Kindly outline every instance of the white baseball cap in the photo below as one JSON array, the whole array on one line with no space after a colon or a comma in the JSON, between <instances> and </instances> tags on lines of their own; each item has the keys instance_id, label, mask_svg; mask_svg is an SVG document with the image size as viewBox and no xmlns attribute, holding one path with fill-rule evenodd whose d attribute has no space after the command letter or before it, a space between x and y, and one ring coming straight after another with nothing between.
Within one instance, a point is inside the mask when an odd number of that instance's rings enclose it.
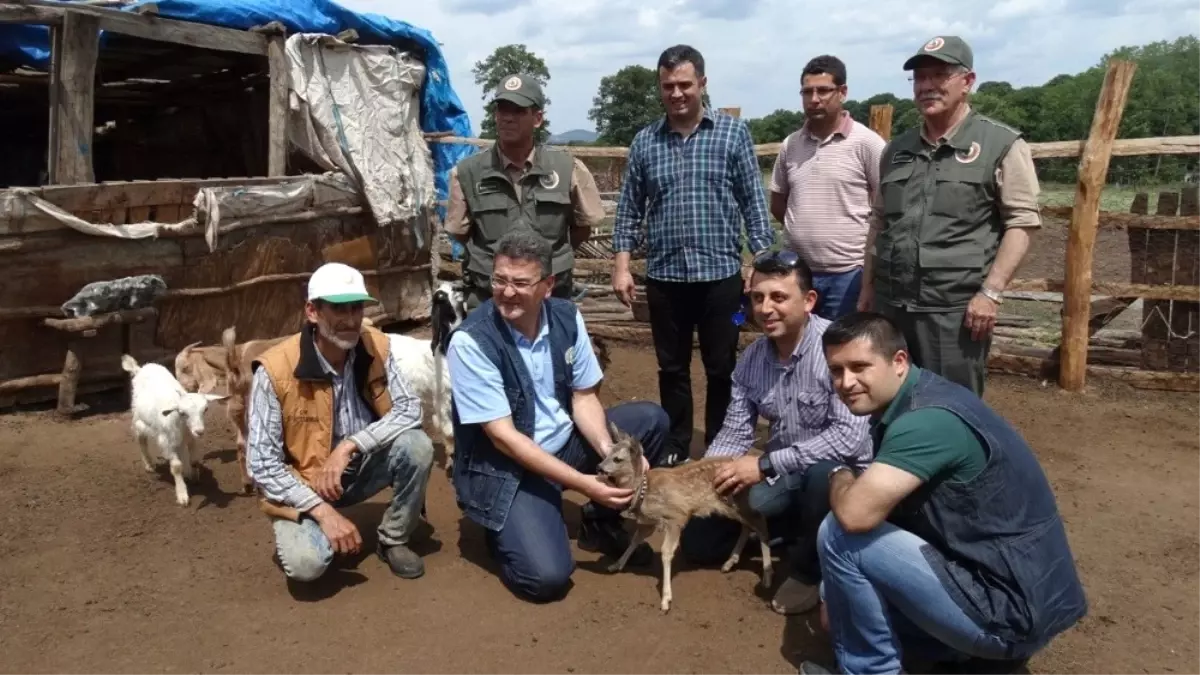
<instances>
[{"instance_id":1,"label":"white baseball cap","mask_svg":"<svg viewBox=\"0 0 1200 675\"><path fill-rule=\"evenodd\" d=\"M320 299L335 304L358 302L375 302L376 300L367 293L362 273L353 267L340 263L326 263L320 267L311 275L308 285L308 301Z\"/></svg>"}]
</instances>

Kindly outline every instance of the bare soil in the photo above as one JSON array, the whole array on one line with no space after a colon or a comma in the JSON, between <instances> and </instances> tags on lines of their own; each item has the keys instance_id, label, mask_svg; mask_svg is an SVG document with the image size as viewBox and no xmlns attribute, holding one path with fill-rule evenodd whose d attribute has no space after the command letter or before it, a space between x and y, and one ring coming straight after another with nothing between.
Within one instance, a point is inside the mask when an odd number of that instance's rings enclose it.
<instances>
[{"instance_id":1,"label":"bare soil","mask_svg":"<svg viewBox=\"0 0 1200 675\"><path fill-rule=\"evenodd\" d=\"M804 658L828 659L830 651L813 615L788 619L772 613L756 593L759 560L751 558L730 574L677 564L674 606L667 616L658 611L658 567L610 576L590 553L578 552L575 586L563 602L529 605L507 593L490 570L479 529L462 521L444 473L436 470L429 488L430 542L425 546L427 574L416 582L396 579L374 555L362 555L308 589L291 588L271 560L271 530L251 498L238 496L232 436L220 410L214 410L202 448L203 479L187 509L175 506L169 476L143 473L119 393L106 399L114 411L64 423L47 412L21 412L0 417L0 668L7 672L109 671L113 672L792 672ZM1195 395L1147 393L1116 387L1073 396L1020 379L993 377L986 397L1030 439L1054 485L1092 606L1089 616L1032 661L1033 672L1196 672L1198 615L1198 409ZM605 396L609 402L657 398L656 366L651 352L614 345ZM372 550L375 526L387 493L351 511ZM703 405L703 379L697 358L694 368L698 407ZM573 537L578 515L572 509L567 516Z\"/></svg>"}]
</instances>

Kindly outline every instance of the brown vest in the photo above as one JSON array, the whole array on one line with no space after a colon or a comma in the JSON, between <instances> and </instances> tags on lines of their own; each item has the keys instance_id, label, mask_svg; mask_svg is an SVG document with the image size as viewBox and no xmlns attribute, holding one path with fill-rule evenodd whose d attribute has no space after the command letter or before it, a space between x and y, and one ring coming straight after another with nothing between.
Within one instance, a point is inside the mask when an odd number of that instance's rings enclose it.
<instances>
[{"instance_id":1,"label":"brown vest","mask_svg":"<svg viewBox=\"0 0 1200 675\"><path fill-rule=\"evenodd\" d=\"M283 443L288 463L294 474L307 485L312 486L316 476L333 449L332 437L334 416L333 403L333 383L321 366L313 340L315 325L309 324L305 329L267 350L253 362L252 368L265 367L281 405L283 421ZM359 394L376 415L382 417L392 409L385 365L389 355L389 342L386 335L373 327L363 326L360 342L355 348L354 375Z\"/></svg>"}]
</instances>

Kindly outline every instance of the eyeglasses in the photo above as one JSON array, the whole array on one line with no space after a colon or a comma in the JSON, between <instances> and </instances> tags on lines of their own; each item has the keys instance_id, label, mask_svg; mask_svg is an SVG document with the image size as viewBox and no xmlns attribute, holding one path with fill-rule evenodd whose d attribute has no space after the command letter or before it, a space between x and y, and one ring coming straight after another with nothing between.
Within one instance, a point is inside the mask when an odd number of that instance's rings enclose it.
<instances>
[{"instance_id":1,"label":"eyeglasses","mask_svg":"<svg viewBox=\"0 0 1200 675\"><path fill-rule=\"evenodd\" d=\"M755 257L753 264L755 270L763 273L774 274L789 272L794 270L799 266L800 258L794 251L785 249L781 250L764 252Z\"/></svg>"},{"instance_id":2,"label":"eyeglasses","mask_svg":"<svg viewBox=\"0 0 1200 675\"><path fill-rule=\"evenodd\" d=\"M491 287L495 290L503 290L508 287L512 287L516 291L521 292L528 291L546 278L545 276L532 280L510 280L494 276L490 278Z\"/></svg>"},{"instance_id":3,"label":"eyeglasses","mask_svg":"<svg viewBox=\"0 0 1200 675\"><path fill-rule=\"evenodd\" d=\"M838 90L838 87L832 87L825 86L821 87L803 87L800 91L801 96L806 99L811 98L815 93L819 99L825 99L829 97Z\"/></svg>"}]
</instances>

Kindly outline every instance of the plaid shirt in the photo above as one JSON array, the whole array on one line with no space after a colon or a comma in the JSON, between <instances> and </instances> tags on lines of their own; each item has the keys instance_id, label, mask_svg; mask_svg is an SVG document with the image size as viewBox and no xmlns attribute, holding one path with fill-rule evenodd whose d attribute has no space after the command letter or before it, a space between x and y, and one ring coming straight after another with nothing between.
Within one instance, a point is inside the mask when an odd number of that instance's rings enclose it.
<instances>
[{"instance_id":1,"label":"plaid shirt","mask_svg":"<svg viewBox=\"0 0 1200 675\"><path fill-rule=\"evenodd\" d=\"M647 275L655 280L694 282L724 279L740 272L742 244L739 226L743 220L750 250L755 254L772 246L776 235L769 224L762 178L747 124L736 117L706 109L697 130L686 139L670 128L664 117L639 131L629 149L628 164L617 209L612 242L614 252L632 252L644 219L647 242Z\"/></svg>"},{"instance_id":2,"label":"plaid shirt","mask_svg":"<svg viewBox=\"0 0 1200 675\"><path fill-rule=\"evenodd\" d=\"M832 322L812 314L800 342L785 363L781 361L771 340L764 336L749 346L739 360L734 371L731 401L721 429L706 452L705 457L740 457L755 444L755 426L760 415L769 422L769 436L764 450L778 474L802 472L819 460L829 460L861 469L871 461L873 450L868 417L854 415L834 392L820 337Z\"/></svg>"}]
</instances>

